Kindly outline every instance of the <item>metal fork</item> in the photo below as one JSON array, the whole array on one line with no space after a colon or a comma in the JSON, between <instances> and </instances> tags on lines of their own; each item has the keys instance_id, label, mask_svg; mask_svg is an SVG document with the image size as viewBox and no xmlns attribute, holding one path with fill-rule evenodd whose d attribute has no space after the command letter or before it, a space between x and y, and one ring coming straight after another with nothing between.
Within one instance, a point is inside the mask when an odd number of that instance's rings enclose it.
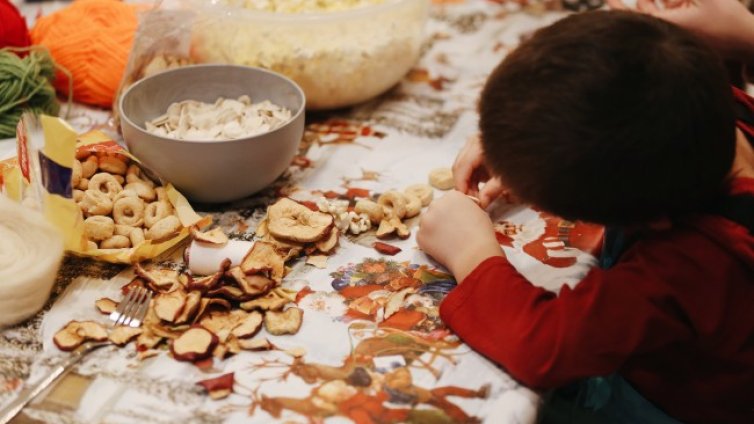
<instances>
[{"instance_id":1,"label":"metal fork","mask_svg":"<svg viewBox=\"0 0 754 424\"><path fill-rule=\"evenodd\" d=\"M84 357L91 352L108 345L113 344L109 341L95 342L90 341L83 344L73 351L70 357L57 367L47 376L35 385L22 391L16 400L0 411L0 424L7 424L23 410L33 399L66 374ZM120 325L135 327L140 327L148 309L152 295L152 291L137 287L130 290L126 296L119 304L116 310L110 314L109 318L112 322L110 328Z\"/></svg>"}]
</instances>

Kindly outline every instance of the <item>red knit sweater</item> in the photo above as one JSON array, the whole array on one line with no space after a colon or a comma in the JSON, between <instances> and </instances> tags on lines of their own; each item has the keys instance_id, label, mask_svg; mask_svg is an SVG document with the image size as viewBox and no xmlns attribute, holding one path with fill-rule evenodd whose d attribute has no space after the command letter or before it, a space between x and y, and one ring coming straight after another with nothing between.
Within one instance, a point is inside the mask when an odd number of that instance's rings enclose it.
<instances>
[{"instance_id":1,"label":"red knit sweater","mask_svg":"<svg viewBox=\"0 0 754 424\"><path fill-rule=\"evenodd\" d=\"M672 416L687 422L729 422L754 423L754 237L743 227L718 216L704 216L676 225L672 229L648 235L629 248L615 266L607 270L593 269L574 290L564 286L558 296L528 283L503 257L488 258L441 303L441 318L470 346L506 368L516 379L533 388L553 388L585 377L605 375L618 372L649 400ZM732 192L754 194L754 179L736 179Z\"/></svg>"}]
</instances>

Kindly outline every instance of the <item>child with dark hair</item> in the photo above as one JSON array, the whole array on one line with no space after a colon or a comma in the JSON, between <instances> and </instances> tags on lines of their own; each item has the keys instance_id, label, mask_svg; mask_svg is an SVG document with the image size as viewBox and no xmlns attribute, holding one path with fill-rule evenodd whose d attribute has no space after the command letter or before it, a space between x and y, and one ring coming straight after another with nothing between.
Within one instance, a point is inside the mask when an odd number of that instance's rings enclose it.
<instances>
[{"instance_id":1,"label":"child with dark hair","mask_svg":"<svg viewBox=\"0 0 754 424\"><path fill-rule=\"evenodd\" d=\"M722 60L703 38L733 47L720 37L735 32L736 26L698 35L655 17L624 11L576 14L543 29L508 56L490 76L480 99L480 142L470 142L455 165L458 189L435 202L423 217L418 237L419 247L449 268L461 283L441 305L441 317L466 343L502 366L522 383L537 389L562 388L555 393L583 411L576 422L690 422L711 423L754 422L754 147L754 101L731 87ZM478 195L484 207L505 190L540 209L570 219L608 225L600 268L593 269L573 290L565 286L558 295L533 286L504 259L489 218L466 194ZM754 56L753 36L727 51ZM744 15L731 18L754 29L754 18L741 6ZM735 12L734 0L701 0L720 4ZM648 0L639 0L644 12L659 13L659 9L649 9ZM479 192L480 176L492 177ZM748 29L737 36L746 40Z\"/></svg>"}]
</instances>

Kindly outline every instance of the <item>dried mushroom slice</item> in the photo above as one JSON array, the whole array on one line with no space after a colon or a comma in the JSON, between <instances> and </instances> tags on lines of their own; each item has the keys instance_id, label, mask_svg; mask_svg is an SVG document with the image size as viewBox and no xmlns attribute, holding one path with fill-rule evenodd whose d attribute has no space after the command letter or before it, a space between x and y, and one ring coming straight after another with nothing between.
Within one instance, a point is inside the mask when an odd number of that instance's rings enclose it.
<instances>
[{"instance_id":1,"label":"dried mushroom slice","mask_svg":"<svg viewBox=\"0 0 754 424\"><path fill-rule=\"evenodd\" d=\"M182 285L179 279L179 272L174 270L158 269L160 270L146 270L138 262L135 266L135 271L138 276L145 280L152 289L156 291L169 291L177 287Z\"/></svg>"},{"instance_id":2,"label":"dried mushroom slice","mask_svg":"<svg viewBox=\"0 0 754 424\"><path fill-rule=\"evenodd\" d=\"M109 298L102 298L95 301L95 306L99 312L103 314L108 315L115 311L119 303Z\"/></svg>"},{"instance_id":3,"label":"dried mushroom slice","mask_svg":"<svg viewBox=\"0 0 754 424\"><path fill-rule=\"evenodd\" d=\"M260 312L255 311L248 314L244 320L236 327L231 331L231 335L238 339L244 339L252 337L258 333L262 326L264 317Z\"/></svg>"},{"instance_id":4,"label":"dried mushroom slice","mask_svg":"<svg viewBox=\"0 0 754 424\"><path fill-rule=\"evenodd\" d=\"M241 270L246 274L258 274L262 273L266 274L277 283L281 282L285 272L285 265L284 260L272 244L264 242L257 241L243 260L240 266Z\"/></svg>"},{"instance_id":5,"label":"dried mushroom slice","mask_svg":"<svg viewBox=\"0 0 754 424\"><path fill-rule=\"evenodd\" d=\"M171 343L170 348L175 360L193 362L210 357L219 340L217 336L208 330L200 326L196 326L189 329Z\"/></svg>"},{"instance_id":6,"label":"dried mushroom slice","mask_svg":"<svg viewBox=\"0 0 754 424\"><path fill-rule=\"evenodd\" d=\"M124 346L132 340L141 334L144 330L141 328L136 328L128 326L118 326L111 332L109 336L109 340L114 344L118 346Z\"/></svg>"},{"instance_id":7,"label":"dried mushroom slice","mask_svg":"<svg viewBox=\"0 0 754 424\"><path fill-rule=\"evenodd\" d=\"M196 229L192 227L191 232L192 237L197 241L210 244L217 245L223 245L227 244L229 240L226 234L220 228L216 228L207 232L201 232Z\"/></svg>"},{"instance_id":8,"label":"dried mushroom slice","mask_svg":"<svg viewBox=\"0 0 754 424\"><path fill-rule=\"evenodd\" d=\"M213 400L217 400L225 398L233 392L234 380L234 373L229 373L213 378L200 381L197 384L203 387L208 393Z\"/></svg>"},{"instance_id":9,"label":"dried mushroom slice","mask_svg":"<svg viewBox=\"0 0 754 424\"><path fill-rule=\"evenodd\" d=\"M265 314L264 325L268 333L275 335L296 334L301 327L303 316L303 310L299 308L290 308L282 312L274 312L270 311Z\"/></svg>"},{"instance_id":10,"label":"dried mushroom slice","mask_svg":"<svg viewBox=\"0 0 754 424\"><path fill-rule=\"evenodd\" d=\"M280 239L304 243L320 241L328 234L334 223L333 217L328 214L320 212L315 212L303 205L288 198L282 198L268 208L268 220L267 227L270 233L275 237Z\"/></svg>"},{"instance_id":11,"label":"dried mushroom slice","mask_svg":"<svg viewBox=\"0 0 754 424\"><path fill-rule=\"evenodd\" d=\"M263 296L240 304L240 307L245 310L278 311L282 310L285 305L291 301L286 298L278 296L275 292L270 292Z\"/></svg>"},{"instance_id":12,"label":"dried mushroom slice","mask_svg":"<svg viewBox=\"0 0 754 424\"><path fill-rule=\"evenodd\" d=\"M157 294L154 298L154 311L158 317L162 320L172 323L176 322L186 306L188 296L182 289L178 289L171 292Z\"/></svg>"}]
</instances>

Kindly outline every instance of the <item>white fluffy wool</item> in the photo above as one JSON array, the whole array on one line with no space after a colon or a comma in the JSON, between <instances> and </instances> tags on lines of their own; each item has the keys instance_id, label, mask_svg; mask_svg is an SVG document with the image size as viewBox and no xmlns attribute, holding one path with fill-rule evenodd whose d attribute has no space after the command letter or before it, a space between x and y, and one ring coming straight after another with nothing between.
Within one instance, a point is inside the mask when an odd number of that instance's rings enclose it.
<instances>
[{"instance_id":1,"label":"white fluffy wool","mask_svg":"<svg viewBox=\"0 0 754 424\"><path fill-rule=\"evenodd\" d=\"M34 315L43 307L48 298L63 256L63 244L62 237L54 227L47 222L41 214L22 206L0 194L0 327L11 325L22 321Z\"/></svg>"}]
</instances>

